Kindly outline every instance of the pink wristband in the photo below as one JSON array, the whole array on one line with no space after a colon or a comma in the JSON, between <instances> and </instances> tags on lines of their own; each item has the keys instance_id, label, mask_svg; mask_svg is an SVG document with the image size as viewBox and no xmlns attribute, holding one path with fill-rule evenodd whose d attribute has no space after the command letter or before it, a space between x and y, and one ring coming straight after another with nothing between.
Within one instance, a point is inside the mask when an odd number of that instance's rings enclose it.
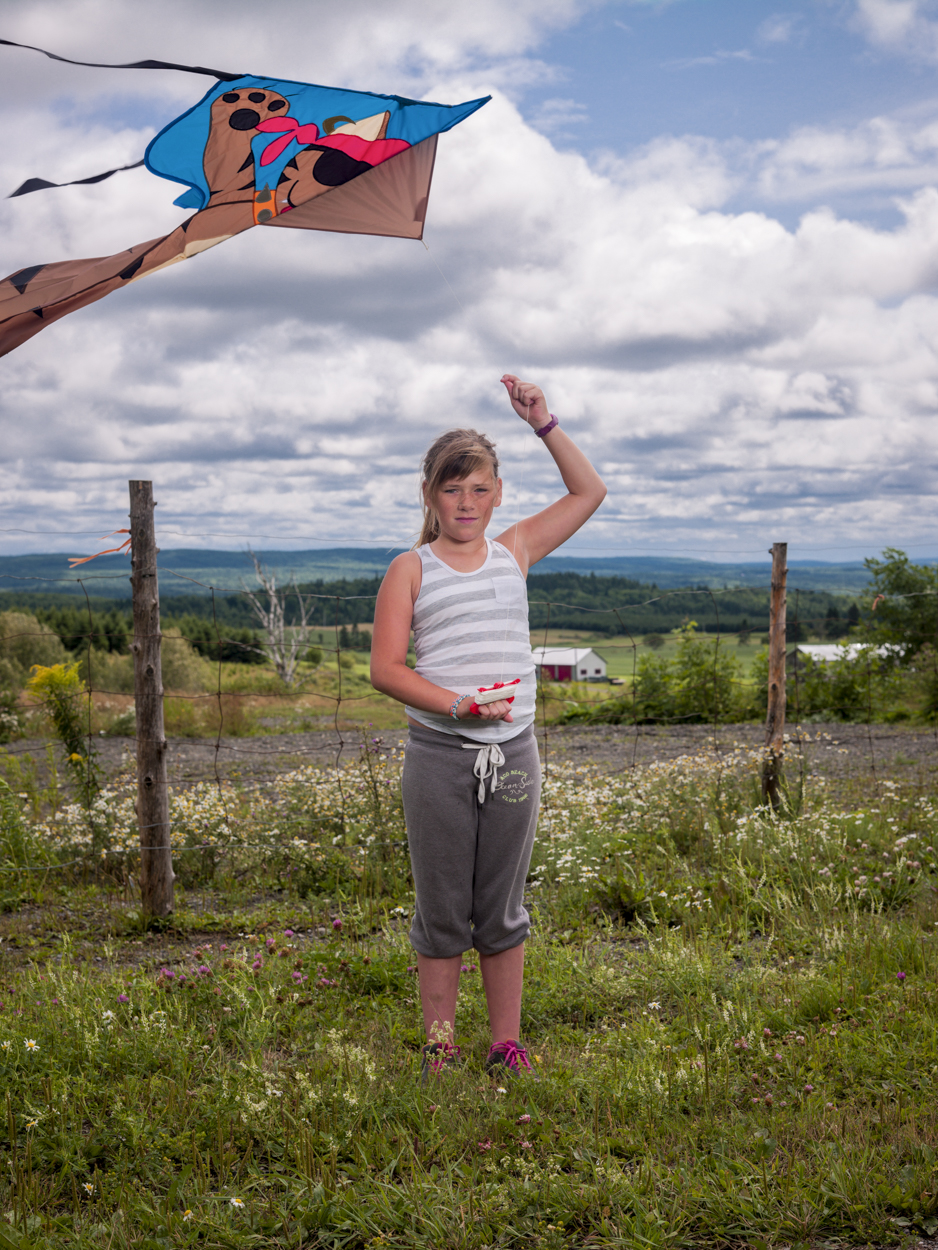
<instances>
[{"instance_id":1,"label":"pink wristband","mask_svg":"<svg viewBox=\"0 0 938 1250\"><path fill-rule=\"evenodd\" d=\"M553 414L549 414L551 418L549 423L539 429L535 430L535 434L540 438L544 437L554 428L559 424L558 418Z\"/></svg>"}]
</instances>

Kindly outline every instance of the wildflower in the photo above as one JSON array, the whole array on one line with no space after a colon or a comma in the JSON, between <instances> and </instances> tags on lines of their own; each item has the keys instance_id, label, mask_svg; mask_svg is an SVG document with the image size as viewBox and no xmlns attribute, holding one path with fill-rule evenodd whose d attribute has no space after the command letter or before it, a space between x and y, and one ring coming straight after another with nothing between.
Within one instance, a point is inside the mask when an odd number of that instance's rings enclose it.
<instances>
[{"instance_id":1,"label":"wildflower","mask_svg":"<svg viewBox=\"0 0 938 1250\"><path fill-rule=\"evenodd\" d=\"M205 964L199 966L197 970L199 974L203 975L207 975L211 973L211 968L207 965L203 965Z\"/></svg>"},{"instance_id":2,"label":"wildflower","mask_svg":"<svg viewBox=\"0 0 938 1250\"><path fill-rule=\"evenodd\" d=\"M827 1102L825 1105L825 1109L829 1109L831 1110L835 1109L835 1104L832 1102Z\"/></svg>"},{"instance_id":3,"label":"wildflower","mask_svg":"<svg viewBox=\"0 0 938 1250\"><path fill-rule=\"evenodd\" d=\"M117 1000L120 1003L127 1003L130 1001L129 997L125 994L122 993L118 995Z\"/></svg>"},{"instance_id":4,"label":"wildflower","mask_svg":"<svg viewBox=\"0 0 938 1250\"><path fill-rule=\"evenodd\" d=\"M768 1038L772 1036L772 1031L767 1026L763 1030L763 1037Z\"/></svg>"},{"instance_id":5,"label":"wildflower","mask_svg":"<svg viewBox=\"0 0 938 1250\"><path fill-rule=\"evenodd\" d=\"M779 1062L782 1061L783 1057L781 1053L777 1052L776 1052L774 1056L774 1059Z\"/></svg>"},{"instance_id":6,"label":"wildflower","mask_svg":"<svg viewBox=\"0 0 938 1250\"><path fill-rule=\"evenodd\" d=\"M337 918L333 920L332 925L333 930L337 931L341 931L342 927L342 923L341 919Z\"/></svg>"},{"instance_id":7,"label":"wildflower","mask_svg":"<svg viewBox=\"0 0 938 1250\"><path fill-rule=\"evenodd\" d=\"M175 979L175 972L164 967L160 971L159 976L169 980Z\"/></svg>"},{"instance_id":8,"label":"wildflower","mask_svg":"<svg viewBox=\"0 0 938 1250\"><path fill-rule=\"evenodd\" d=\"M490 1139L484 1139L486 1140L477 1142L477 1147L480 1152L484 1153L492 1149L492 1144Z\"/></svg>"},{"instance_id":9,"label":"wildflower","mask_svg":"<svg viewBox=\"0 0 938 1250\"><path fill-rule=\"evenodd\" d=\"M290 938L294 936L294 931L288 928L284 932L284 937Z\"/></svg>"},{"instance_id":10,"label":"wildflower","mask_svg":"<svg viewBox=\"0 0 938 1250\"><path fill-rule=\"evenodd\" d=\"M657 1011L661 1009L661 1005L658 1001L654 1000L648 1003L648 1008L651 1010Z\"/></svg>"},{"instance_id":11,"label":"wildflower","mask_svg":"<svg viewBox=\"0 0 938 1250\"><path fill-rule=\"evenodd\" d=\"M810 1093L814 1091L814 1088L812 1084L806 1084L804 1087L804 1093Z\"/></svg>"},{"instance_id":12,"label":"wildflower","mask_svg":"<svg viewBox=\"0 0 938 1250\"><path fill-rule=\"evenodd\" d=\"M765 1094L764 1100L764 1104L768 1107L772 1107L774 1100L772 1094Z\"/></svg>"},{"instance_id":13,"label":"wildflower","mask_svg":"<svg viewBox=\"0 0 938 1250\"><path fill-rule=\"evenodd\" d=\"M237 1197L233 1197L229 1200L229 1204L233 1207L237 1209L243 1208L245 1204L244 1204L243 1200Z\"/></svg>"},{"instance_id":14,"label":"wildflower","mask_svg":"<svg viewBox=\"0 0 938 1250\"><path fill-rule=\"evenodd\" d=\"M907 974L903 971L899 971L897 974L897 978L901 983L905 980Z\"/></svg>"},{"instance_id":15,"label":"wildflower","mask_svg":"<svg viewBox=\"0 0 938 1250\"><path fill-rule=\"evenodd\" d=\"M11 1050L12 1044L10 1040L7 1040L0 1044L0 1049L7 1051Z\"/></svg>"},{"instance_id":16,"label":"wildflower","mask_svg":"<svg viewBox=\"0 0 938 1250\"><path fill-rule=\"evenodd\" d=\"M528 1149L532 1148L533 1144L529 1141L522 1139L519 1143L522 1149Z\"/></svg>"},{"instance_id":17,"label":"wildflower","mask_svg":"<svg viewBox=\"0 0 938 1250\"><path fill-rule=\"evenodd\" d=\"M34 1119L27 1121L25 1126L27 1130L29 1130L37 1127L39 1122L38 1119Z\"/></svg>"},{"instance_id":18,"label":"wildflower","mask_svg":"<svg viewBox=\"0 0 938 1250\"><path fill-rule=\"evenodd\" d=\"M516 1122L519 1124L526 1124L530 1123L532 1118L528 1113L519 1117Z\"/></svg>"},{"instance_id":19,"label":"wildflower","mask_svg":"<svg viewBox=\"0 0 938 1250\"><path fill-rule=\"evenodd\" d=\"M504 1087L496 1087L496 1093L501 1094L507 1094L507 1089Z\"/></svg>"},{"instance_id":20,"label":"wildflower","mask_svg":"<svg viewBox=\"0 0 938 1250\"><path fill-rule=\"evenodd\" d=\"M27 1038L24 1043L26 1051L31 1053L36 1051L39 1049L39 1045L33 1038Z\"/></svg>"},{"instance_id":21,"label":"wildflower","mask_svg":"<svg viewBox=\"0 0 938 1250\"><path fill-rule=\"evenodd\" d=\"M105 1023L109 1023L115 1019L115 1013L111 1010L105 1010L102 1014L102 1019Z\"/></svg>"},{"instance_id":22,"label":"wildflower","mask_svg":"<svg viewBox=\"0 0 938 1250\"><path fill-rule=\"evenodd\" d=\"M190 1222L193 1218L193 1213L191 1209L187 1209L184 1213L182 1217L184 1222Z\"/></svg>"},{"instance_id":23,"label":"wildflower","mask_svg":"<svg viewBox=\"0 0 938 1250\"><path fill-rule=\"evenodd\" d=\"M90 1182L85 1182L82 1187L90 1196L94 1191L94 1184Z\"/></svg>"},{"instance_id":24,"label":"wildflower","mask_svg":"<svg viewBox=\"0 0 938 1250\"><path fill-rule=\"evenodd\" d=\"M268 937L265 944L269 950L276 946L276 942L274 938Z\"/></svg>"},{"instance_id":25,"label":"wildflower","mask_svg":"<svg viewBox=\"0 0 938 1250\"><path fill-rule=\"evenodd\" d=\"M736 1039L733 1044L734 1049L738 1051L749 1050L749 1045L745 1038Z\"/></svg>"}]
</instances>

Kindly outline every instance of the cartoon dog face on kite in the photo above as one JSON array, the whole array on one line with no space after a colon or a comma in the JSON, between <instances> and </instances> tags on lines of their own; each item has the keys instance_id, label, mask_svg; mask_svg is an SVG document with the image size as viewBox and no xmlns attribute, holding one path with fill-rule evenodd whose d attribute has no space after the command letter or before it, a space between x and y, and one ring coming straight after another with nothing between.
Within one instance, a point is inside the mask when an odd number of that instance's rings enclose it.
<instances>
[{"instance_id":1,"label":"cartoon dog face on kite","mask_svg":"<svg viewBox=\"0 0 938 1250\"><path fill-rule=\"evenodd\" d=\"M289 112L291 102L277 91L256 89L248 91L226 91L211 103L209 136L204 149L203 170L210 193L208 204L245 203L244 193L250 191L253 224L262 224L328 190L343 185L411 146L406 140L386 138L391 114L389 109L355 121L343 114L323 119L321 125L313 121L301 122Z\"/></svg>"},{"instance_id":2,"label":"cartoon dog face on kite","mask_svg":"<svg viewBox=\"0 0 938 1250\"><path fill-rule=\"evenodd\" d=\"M55 320L102 297L120 286L184 260L256 225L421 238L438 134L448 130L484 104L485 99L449 106L286 81L193 69L222 79L192 108L166 126L149 144L143 161L151 172L187 187L174 203L195 212L170 234L105 258L28 266L0 282L0 356ZM16 194L56 185L32 178ZM138 67L193 68L145 62Z\"/></svg>"}]
</instances>

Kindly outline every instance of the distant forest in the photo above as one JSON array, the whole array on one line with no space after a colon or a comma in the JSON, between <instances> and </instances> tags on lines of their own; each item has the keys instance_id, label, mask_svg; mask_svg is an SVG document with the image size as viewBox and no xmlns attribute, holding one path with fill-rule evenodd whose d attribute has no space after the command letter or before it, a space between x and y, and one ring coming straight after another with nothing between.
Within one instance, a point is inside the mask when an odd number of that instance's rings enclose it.
<instances>
[{"instance_id":1,"label":"distant forest","mask_svg":"<svg viewBox=\"0 0 938 1250\"><path fill-rule=\"evenodd\" d=\"M623 577L564 572L529 575L528 584L531 629L585 630L599 635L667 633L693 619L701 630L712 633L766 632L769 624L769 589L736 588L724 590L695 587L666 590ZM68 593L0 592L0 610L29 610L57 632L70 649L89 632L89 618L101 649L125 649L132 616L127 599L91 598L87 604ZM204 655L216 650L214 621L226 637L251 644L258 624L246 595L167 595L161 595L161 614L164 627L177 626ZM309 617L315 630L324 632L337 626L352 627L356 642L365 638L353 627L371 622L380 579L372 577L300 584L301 593L311 597ZM788 599L789 641L798 641L808 635L841 638L860 617L859 606L851 596L789 588ZM294 624L299 616L295 596L288 602L287 619ZM230 658L243 653L243 648L234 648Z\"/></svg>"}]
</instances>

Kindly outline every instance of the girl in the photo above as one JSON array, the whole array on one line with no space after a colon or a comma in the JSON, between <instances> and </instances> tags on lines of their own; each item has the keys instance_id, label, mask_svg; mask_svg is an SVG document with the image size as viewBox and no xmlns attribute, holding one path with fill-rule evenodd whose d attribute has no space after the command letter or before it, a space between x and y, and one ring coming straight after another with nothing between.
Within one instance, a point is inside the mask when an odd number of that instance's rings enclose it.
<instances>
[{"instance_id":1,"label":"girl","mask_svg":"<svg viewBox=\"0 0 938 1250\"><path fill-rule=\"evenodd\" d=\"M406 705L409 733L401 785L416 897L410 940L417 953L422 1008L428 1043L423 1049L422 1079L461 1059L453 1037L462 954L477 949L493 1037L486 1067L511 1076L531 1067L519 1041L524 949L530 921L522 899L538 816L540 767L534 730L535 672L530 639L525 581L528 569L572 536L601 504L607 489L598 474L549 412L541 389L507 374L502 379L515 411L541 438L558 467L567 493L541 512L488 540L485 532L503 496L494 444L473 430L451 430L433 442L423 463L423 529L417 549L397 557L390 565L377 597L371 657L372 685ZM512 698L476 706L472 697L478 688L517 679ZM416 669L406 664L411 629L415 639Z\"/></svg>"}]
</instances>

